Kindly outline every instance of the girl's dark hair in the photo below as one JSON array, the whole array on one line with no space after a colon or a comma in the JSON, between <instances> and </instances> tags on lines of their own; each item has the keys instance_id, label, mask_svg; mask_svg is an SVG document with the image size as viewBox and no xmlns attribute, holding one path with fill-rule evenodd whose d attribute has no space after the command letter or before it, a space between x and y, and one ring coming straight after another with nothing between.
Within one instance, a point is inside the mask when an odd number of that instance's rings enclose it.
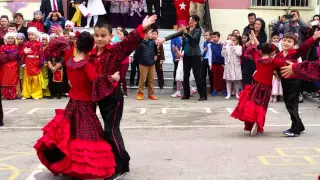
<instances>
[{"instance_id":1,"label":"girl's dark hair","mask_svg":"<svg viewBox=\"0 0 320 180\"><path fill-rule=\"evenodd\" d=\"M124 28L122 31L125 37L127 37L129 35L128 30L127 32Z\"/></svg>"},{"instance_id":2,"label":"girl's dark hair","mask_svg":"<svg viewBox=\"0 0 320 180\"><path fill-rule=\"evenodd\" d=\"M261 29L259 33L257 38L259 39L257 40L261 39L259 37L267 37L266 31L265 27L266 29L266 25L265 21L261 18L257 18L255 22L258 21L262 22L261 23Z\"/></svg>"},{"instance_id":3,"label":"girl's dark hair","mask_svg":"<svg viewBox=\"0 0 320 180\"><path fill-rule=\"evenodd\" d=\"M233 35L235 31L238 31L240 34L240 31L236 29L232 31L232 33Z\"/></svg>"},{"instance_id":4,"label":"girl's dark hair","mask_svg":"<svg viewBox=\"0 0 320 180\"><path fill-rule=\"evenodd\" d=\"M245 42L249 42L250 38L249 34L247 33L243 33L241 36L242 39L242 36L246 36L247 37L247 41ZM242 40L241 41L242 43Z\"/></svg>"},{"instance_id":5,"label":"girl's dark hair","mask_svg":"<svg viewBox=\"0 0 320 180\"><path fill-rule=\"evenodd\" d=\"M197 22L196 28L197 26L199 29L200 25L199 23L200 21L200 17L197 15L191 15L190 18L191 18L196 22Z\"/></svg>"},{"instance_id":6,"label":"girl's dark hair","mask_svg":"<svg viewBox=\"0 0 320 180\"><path fill-rule=\"evenodd\" d=\"M260 49L262 54L270 54L274 51L273 47L271 43L263 43L262 45L261 43Z\"/></svg>"},{"instance_id":7,"label":"girl's dark hair","mask_svg":"<svg viewBox=\"0 0 320 180\"><path fill-rule=\"evenodd\" d=\"M56 20L59 21L62 19L58 16L57 12L58 14L58 11L52 11L52 13L56 15L58 19ZM50 18L50 21L52 21L52 15Z\"/></svg>"},{"instance_id":8,"label":"girl's dark hair","mask_svg":"<svg viewBox=\"0 0 320 180\"><path fill-rule=\"evenodd\" d=\"M112 26L113 25L104 23L100 22L102 23L98 23L93 27L96 28L101 29L102 28L106 28L110 34L111 36L112 32Z\"/></svg>"},{"instance_id":9,"label":"girl's dark hair","mask_svg":"<svg viewBox=\"0 0 320 180\"><path fill-rule=\"evenodd\" d=\"M22 17L20 18L24 19L23 15L20 13L16 13L13 15L14 19L18 17Z\"/></svg>"},{"instance_id":10,"label":"girl's dark hair","mask_svg":"<svg viewBox=\"0 0 320 180\"><path fill-rule=\"evenodd\" d=\"M238 43L238 44L242 46L242 37L240 36L235 35L231 35L231 37L233 37L237 39Z\"/></svg>"},{"instance_id":11,"label":"girl's dark hair","mask_svg":"<svg viewBox=\"0 0 320 180\"><path fill-rule=\"evenodd\" d=\"M275 36L280 36L279 32L276 31L272 32L271 37L271 38Z\"/></svg>"},{"instance_id":12,"label":"girl's dark hair","mask_svg":"<svg viewBox=\"0 0 320 180\"><path fill-rule=\"evenodd\" d=\"M0 19L4 18L8 20L6 21L9 21L9 19L7 15L2 15L0 18Z\"/></svg>"},{"instance_id":13,"label":"girl's dark hair","mask_svg":"<svg viewBox=\"0 0 320 180\"><path fill-rule=\"evenodd\" d=\"M80 33L80 34L76 42L77 48L78 51L80 52L89 53L92 49L94 45L94 39L89 32L83 31L85 32Z\"/></svg>"},{"instance_id":14,"label":"girl's dark hair","mask_svg":"<svg viewBox=\"0 0 320 180\"><path fill-rule=\"evenodd\" d=\"M297 44L298 40L298 38L294 33L290 32L286 33L285 33L283 38L290 39L292 39L294 42L294 44Z\"/></svg>"}]
</instances>

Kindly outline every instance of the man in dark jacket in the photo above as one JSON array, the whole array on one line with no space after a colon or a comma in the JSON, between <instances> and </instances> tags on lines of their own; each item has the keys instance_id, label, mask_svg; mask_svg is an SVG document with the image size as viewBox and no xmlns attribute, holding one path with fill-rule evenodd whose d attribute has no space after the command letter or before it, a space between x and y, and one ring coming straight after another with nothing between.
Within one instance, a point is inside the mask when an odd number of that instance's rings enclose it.
<instances>
[{"instance_id":1,"label":"man in dark jacket","mask_svg":"<svg viewBox=\"0 0 320 180\"><path fill-rule=\"evenodd\" d=\"M249 25L244 28L243 33L245 33L249 35L251 32L251 30L253 30L256 19L256 14L254 13L249 13L248 16Z\"/></svg>"},{"instance_id":2,"label":"man in dark jacket","mask_svg":"<svg viewBox=\"0 0 320 180\"><path fill-rule=\"evenodd\" d=\"M64 16L64 12L63 7L62 0L41 0L40 11L45 15L44 19L46 19L48 16L50 12L55 11L59 12L62 16Z\"/></svg>"}]
</instances>

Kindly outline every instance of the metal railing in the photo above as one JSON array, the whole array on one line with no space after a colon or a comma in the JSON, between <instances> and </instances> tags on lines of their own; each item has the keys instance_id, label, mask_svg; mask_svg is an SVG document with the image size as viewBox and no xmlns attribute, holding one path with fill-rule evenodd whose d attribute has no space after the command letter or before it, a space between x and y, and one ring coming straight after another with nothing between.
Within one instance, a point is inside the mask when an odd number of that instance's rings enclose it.
<instances>
[{"instance_id":1,"label":"metal railing","mask_svg":"<svg viewBox=\"0 0 320 180\"><path fill-rule=\"evenodd\" d=\"M260 7L267 6L284 7L310 7L311 1L312 0L251 0L251 6L256 6Z\"/></svg>"}]
</instances>

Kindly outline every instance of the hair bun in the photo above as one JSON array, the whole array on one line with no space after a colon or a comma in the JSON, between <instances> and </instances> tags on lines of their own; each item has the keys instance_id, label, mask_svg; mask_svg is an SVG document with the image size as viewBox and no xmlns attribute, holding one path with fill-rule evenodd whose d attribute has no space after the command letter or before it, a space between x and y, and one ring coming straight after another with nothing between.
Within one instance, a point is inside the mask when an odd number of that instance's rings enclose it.
<instances>
[{"instance_id":1,"label":"hair bun","mask_svg":"<svg viewBox=\"0 0 320 180\"><path fill-rule=\"evenodd\" d=\"M82 52L87 53L91 51L94 45L94 40L90 33L86 31L85 31L81 33L80 33L76 42L77 46L77 50L80 52Z\"/></svg>"}]
</instances>

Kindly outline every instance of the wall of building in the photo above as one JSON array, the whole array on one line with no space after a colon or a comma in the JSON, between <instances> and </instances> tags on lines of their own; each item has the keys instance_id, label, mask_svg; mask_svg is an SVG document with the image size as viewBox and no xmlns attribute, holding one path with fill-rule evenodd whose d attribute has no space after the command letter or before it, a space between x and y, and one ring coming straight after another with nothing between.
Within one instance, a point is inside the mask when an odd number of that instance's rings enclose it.
<instances>
[{"instance_id":1,"label":"wall of building","mask_svg":"<svg viewBox=\"0 0 320 180\"><path fill-rule=\"evenodd\" d=\"M24 16L25 20L32 20L33 18L33 12L40 9L40 4L41 0L9 0L7 3L6 0L0 0L0 15L8 15L11 20L12 20L12 15L17 12L22 13ZM63 0L64 10L64 11L66 15L67 0Z\"/></svg>"},{"instance_id":2,"label":"wall of building","mask_svg":"<svg viewBox=\"0 0 320 180\"><path fill-rule=\"evenodd\" d=\"M250 4L251 0L210 0L210 13L212 25L213 30L221 32L222 39L225 39L234 29L238 29L242 33L244 27L248 25L247 15L252 12L253 12L259 17L263 18L268 26L272 21L277 19L288 11L291 10L275 9L277 8L269 9L264 9L250 8ZM312 16L318 13L319 15L319 9L317 4L317 0L312 0L312 8L308 9L299 9L302 20L306 22L311 19Z\"/></svg>"}]
</instances>

